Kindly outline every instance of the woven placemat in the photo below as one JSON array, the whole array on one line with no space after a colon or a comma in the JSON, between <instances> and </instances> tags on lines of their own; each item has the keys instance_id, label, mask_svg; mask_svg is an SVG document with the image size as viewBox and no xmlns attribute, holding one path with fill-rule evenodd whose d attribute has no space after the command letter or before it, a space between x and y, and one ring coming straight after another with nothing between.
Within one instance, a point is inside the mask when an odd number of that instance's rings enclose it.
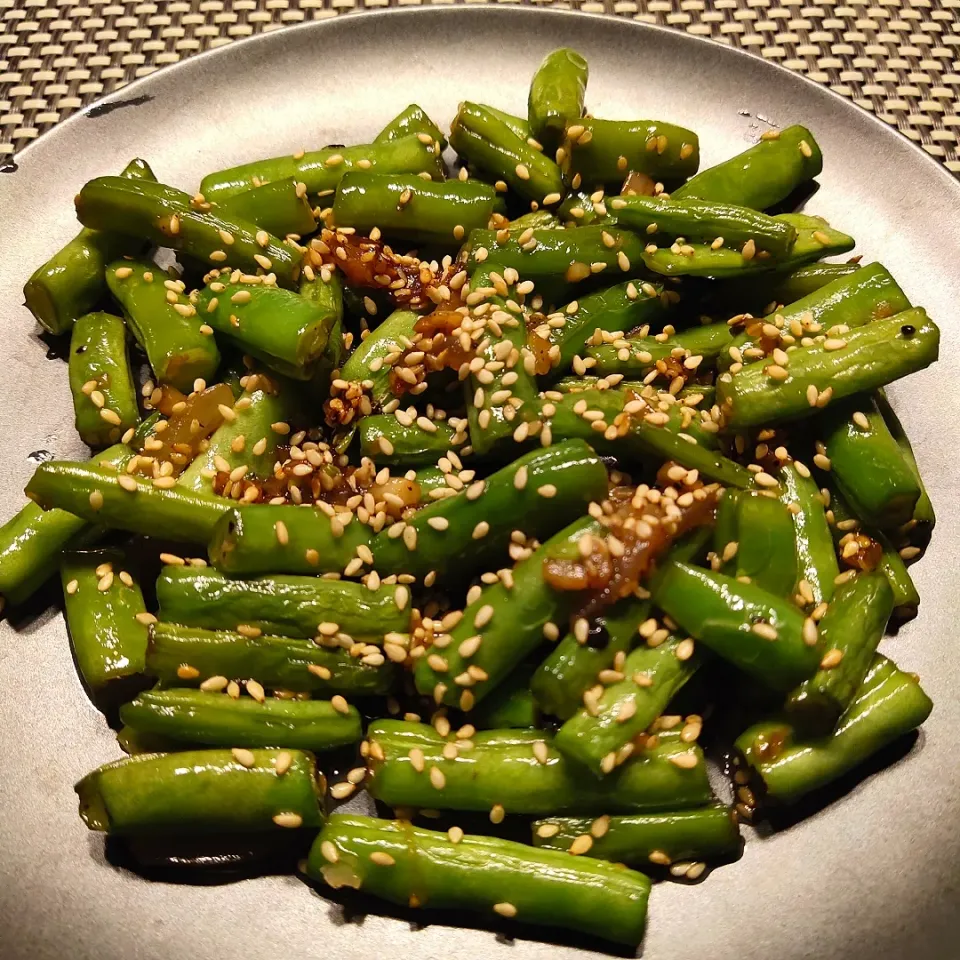
<instances>
[{"instance_id":1,"label":"woven placemat","mask_svg":"<svg viewBox=\"0 0 960 960\"><path fill-rule=\"evenodd\" d=\"M659 24L730 43L824 83L903 132L956 173L960 173L960 0L831 0L809 4L802 0L465 0L469 2L507 2L614 15ZM446 5L464 0L178 0L0 0L0 158L10 155L87 103L136 79L209 48L288 25L370 9L438 3Z\"/></svg>"}]
</instances>

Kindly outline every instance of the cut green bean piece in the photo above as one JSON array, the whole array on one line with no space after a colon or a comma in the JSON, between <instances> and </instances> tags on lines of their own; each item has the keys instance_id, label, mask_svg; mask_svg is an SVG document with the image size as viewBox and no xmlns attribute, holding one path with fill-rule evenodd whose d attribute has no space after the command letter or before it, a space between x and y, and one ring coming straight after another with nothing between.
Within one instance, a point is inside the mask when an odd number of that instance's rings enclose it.
<instances>
[{"instance_id":1,"label":"cut green bean piece","mask_svg":"<svg viewBox=\"0 0 960 960\"><path fill-rule=\"evenodd\" d=\"M839 569L821 494L816 482L810 475L809 469L799 469L795 463L782 466L779 476L781 484L781 500L788 506L794 527L798 579L794 587L795 592L804 598L804 603L818 605L831 599Z\"/></svg>"},{"instance_id":2,"label":"cut green bean piece","mask_svg":"<svg viewBox=\"0 0 960 960\"><path fill-rule=\"evenodd\" d=\"M786 224L796 229L797 235L788 252L780 258L754 254L747 250L735 250L704 244L673 245L667 249L662 247L653 252L643 252L643 262L653 272L668 276L696 276L724 279L776 269L787 269L827 256L839 255L852 249L856 243L853 238L833 228L822 218L798 214L781 214L771 219Z\"/></svg>"},{"instance_id":3,"label":"cut green bean piece","mask_svg":"<svg viewBox=\"0 0 960 960\"><path fill-rule=\"evenodd\" d=\"M144 673L148 626L143 622L146 609L139 585L133 577L128 556L122 551L111 548L65 553L60 569L64 595L64 612L75 660L86 687L96 699L107 693L108 689L127 690Z\"/></svg>"},{"instance_id":4,"label":"cut green bean piece","mask_svg":"<svg viewBox=\"0 0 960 960\"><path fill-rule=\"evenodd\" d=\"M167 833L200 834L215 831L226 833L261 832L301 826L317 828L324 822L318 799L324 791L323 777L317 772L313 755L300 751L254 750L244 752L242 764L230 750L220 749L167 754L147 754L107 763L81 780L75 788L80 800L80 815L89 829L119 835ZM277 764L286 765L286 772L278 775Z\"/></svg>"},{"instance_id":5,"label":"cut green bean piece","mask_svg":"<svg viewBox=\"0 0 960 960\"><path fill-rule=\"evenodd\" d=\"M157 485L151 480L123 473L124 487L115 468L61 461L50 461L39 466L26 487L27 495L45 509L59 508L91 522L160 539L203 543L210 538L217 520L231 509L231 502L210 494L183 490L174 485Z\"/></svg>"},{"instance_id":6,"label":"cut green bean piece","mask_svg":"<svg viewBox=\"0 0 960 960\"><path fill-rule=\"evenodd\" d=\"M105 274L107 264L124 254L140 254L146 244L121 233L85 228L32 274L23 289L25 304L43 328L54 335L66 334L77 318L95 308L106 295ZM146 161L134 158L120 175L126 178L156 180Z\"/></svg>"},{"instance_id":7,"label":"cut green bean piece","mask_svg":"<svg viewBox=\"0 0 960 960\"><path fill-rule=\"evenodd\" d=\"M528 121L526 118L511 114L486 104L479 104L481 109L492 115L502 122L517 136L525 142L533 136L532 130Z\"/></svg>"},{"instance_id":8,"label":"cut green bean piece","mask_svg":"<svg viewBox=\"0 0 960 960\"><path fill-rule=\"evenodd\" d=\"M564 135L567 126L581 118L584 111L584 100L588 77L588 64L583 56L571 48L559 48L546 55L532 78L528 96L528 119L533 136L546 148L556 147Z\"/></svg>"},{"instance_id":9,"label":"cut green bean piece","mask_svg":"<svg viewBox=\"0 0 960 960\"><path fill-rule=\"evenodd\" d=\"M740 852L742 842L736 816L729 807L713 805L699 809L593 818L556 817L531 823L532 844L535 848L569 851L576 842L578 848L586 847L590 857L641 867L649 867L651 863L702 861L729 857Z\"/></svg>"},{"instance_id":10,"label":"cut green bean piece","mask_svg":"<svg viewBox=\"0 0 960 960\"><path fill-rule=\"evenodd\" d=\"M470 231L486 227L494 210L496 194L493 188L477 180L432 182L413 175L388 175L355 171L345 174L338 186L332 214L338 227L354 227L360 234L368 234L376 226L387 237L397 237L416 243L458 246Z\"/></svg>"},{"instance_id":11,"label":"cut green bean piece","mask_svg":"<svg viewBox=\"0 0 960 960\"><path fill-rule=\"evenodd\" d=\"M536 850L526 845L493 837L459 835L455 843L447 834L416 828L406 821L388 821L362 816L340 814L332 816L314 843L307 862L307 875L334 888L351 887L400 905L473 912L489 917L517 917L521 922L566 928L634 947L642 941L650 883L645 875L590 858L574 858L554 851Z\"/></svg>"},{"instance_id":12,"label":"cut green bean piece","mask_svg":"<svg viewBox=\"0 0 960 960\"><path fill-rule=\"evenodd\" d=\"M341 572L357 555L358 547L369 546L374 535L370 527L362 523L349 511L327 513L320 509L300 506L257 504L241 508L228 509L219 519L209 536L208 557L216 568L232 576L251 576L267 573L320 574Z\"/></svg>"},{"instance_id":13,"label":"cut green bean piece","mask_svg":"<svg viewBox=\"0 0 960 960\"><path fill-rule=\"evenodd\" d=\"M875 321L836 338L816 341L809 347L802 346L791 352L787 379L774 379L768 372L768 363L763 360L748 364L735 374L725 373L718 378L717 399L729 428L737 429L804 417L815 413L829 402L871 390L924 368L936 360L939 352L939 330L922 309L914 308L887 319Z\"/></svg>"},{"instance_id":14,"label":"cut green bean piece","mask_svg":"<svg viewBox=\"0 0 960 960\"><path fill-rule=\"evenodd\" d=\"M121 318L105 313L90 313L77 318L72 331L69 362L69 378L75 413L75 426L82 440L89 446L95 448L118 442L126 431L139 425L139 413L135 390L126 347L126 328Z\"/></svg>"},{"instance_id":15,"label":"cut green bean piece","mask_svg":"<svg viewBox=\"0 0 960 960\"><path fill-rule=\"evenodd\" d=\"M719 367L726 370L736 358L746 363L762 358L776 346L784 348L791 346L803 337L821 334L831 337L833 328L850 328L859 327L878 319L883 319L910 308L910 303L890 273L878 262L860 268L854 273L840 276L807 295L779 309L771 316L747 320L743 332L738 334L731 345L736 348L719 357Z\"/></svg>"},{"instance_id":16,"label":"cut green bean piece","mask_svg":"<svg viewBox=\"0 0 960 960\"><path fill-rule=\"evenodd\" d=\"M483 174L488 179L502 181L519 196L544 206L559 203L565 190L561 171L556 163L519 136L501 119L479 104L466 101L460 104L459 110L451 126L450 144L471 169Z\"/></svg>"},{"instance_id":17,"label":"cut green bean piece","mask_svg":"<svg viewBox=\"0 0 960 960\"><path fill-rule=\"evenodd\" d=\"M584 118L568 125L564 145L565 156L562 168L565 178L573 189L607 186L619 188L630 172L642 173L656 181L676 182L696 173L699 165L699 141L695 132L676 125L655 120L624 121Z\"/></svg>"},{"instance_id":18,"label":"cut green bean piece","mask_svg":"<svg viewBox=\"0 0 960 960\"><path fill-rule=\"evenodd\" d=\"M199 189L207 201L219 201L268 182L290 178L304 184L308 193L328 195L334 191L344 173L355 168L380 173L429 173L435 179L444 179L440 153L432 141L426 144L415 134L376 143L346 147L331 147L300 154L255 161L210 174L203 178Z\"/></svg>"},{"instance_id":19,"label":"cut green bean piece","mask_svg":"<svg viewBox=\"0 0 960 960\"><path fill-rule=\"evenodd\" d=\"M338 646L324 647L305 639L265 635L252 636L224 631L209 631L160 621L151 626L146 658L146 672L167 687L198 685L213 678L240 681L253 678L268 690L280 690L324 696L337 693L361 696L384 694L391 689L396 672L392 664L368 664ZM330 643L337 644L335 636Z\"/></svg>"},{"instance_id":20,"label":"cut green bean piece","mask_svg":"<svg viewBox=\"0 0 960 960\"><path fill-rule=\"evenodd\" d=\"M793 604L755 585L743 583L719 573L697 568L673 561L666 566L653 594L654 602L695 639L769 687L786 692L815 673L822 654L815 627Z\"/></svg>"},{"instance_id":21,"label":"cut green bean piece","mask_svg":"<svg viewBox=\"0 0 960 960\"><path fill-rule=\"evenodd\" d=\"M483 321L486 334L476 348L476 358L484 362L484 369L472 371L464 388L471 445L475 454L485 455L498 446L509 445L511 437L522 439L522 431L530 428L522 425L535 418L537 386L534 377L535 362L527 347L526 318L505 281L501 267L485 265L473 272L470 282L471 295L485 295L489 318Z\"/></svg>"},{"instance_id":22,"label":"cut green bean piece","mask_svg":"<svg viewBox=\"0 0 960 960\"><path fill-rule=\"evenodd\" d=\"M435 807L488 812L497 804L508 814L598 813L694 806L707 802L711 796L703 757L698 747L676 740L663 742L651 749L638 750L604 779L584 775L582 769L559 751L547 732L539 730L491 730L474 733L467 748L459 744L456 736L442 737L430 725L379 719L370 725L367 736L372 748L367 761L372 774L368 788L375 799L394 807Z\"/></svg>"},{"instance_id":23,"label":"cut green bean piece","mask_svg":"<svg viewBox=\"0 0 960 960\"><path fill-rule=\"evenodd\" d=\"M865 523L883 529L900 527L912 518L922 490L913 469L889 430L879 409L870 395L859 395L831 405L817 418L817 430L825 449L833 479L854 511Z\"/></svg>"},{"instance_id":24,"label":"cut green bean piece","mask_svg":"<svg viewBox=\"0 0 960 960\"><path fill-rule=\"evenodd\" d=\"M189 194L167 185L146 181L133 181L118 177L100 177L85 184L76 200L77 216L85 226L124 232L144 239L156 245L181 251L203 264L228 265L253 272L261 268L276 275L277 282L290 287L299 275L301 256L292 247L258 229L256 224L216 210L203 210L194 204Z\"/></svg>"},{"instance_id":25,"label":"cut green bean piece","mask_svg":"<svg viewBox=\"0 0 960 960\"><path fill-rule=\"evenodd\" d=\"M698 241L738 250L751 243L754 252L765 251L775 258L788 257L797 238L797 229L791 223L733 204L702 200L680 200L635 195L614 197L606 204L621 226L650 237L652 241L663 243L665 237L675 241L679 236L688 241Z\"/></svg>"},{"instance_id":26,"label":"cut green bean piece","mask_svg":"<svg viewBox=\"0 0 960 960\"><path fill-rule=\"evenodd\" d=\"M238 346L281 374L299 380L308 380L316 374L328 349L339 351L341 347L335 334L336 313L323 305L277 286L260 283L226 283L215 279L201 291L197 305L199 315L220 334L234 341Z\"/></svg>"},{"instance_id":27,"label":"cut green bean piece","mask_svg":"<svg viewBox=\"0 0 960 960\"><path fill-rule=\"evenodd\" d=\"M888 658L876 654L861 686L833 732L825 737L807 742L798 739L792 724L782 720L765 721L750 728L737 739L736 746L745 761L760 777L770 798L789 804L851 771L889 743L920 726L929 715L933 705L914 676L900 671Z\"/></svg>"},{"instance_id":28,"label":"cut green bean piece","mask_svg":"<svg viewBox=\"0 0 960 960\"><path fill-rule=\"evenodd\" d=\"M245 747L283 747L320 752L359 742L363 735L360 715L355 707L348 705L339 709L328 700L270 699L259 702L251 697L235 698L224 693L190 689L164 689L144 692L120 708L120 720L136 733L169 738L180 743L219 747L241 744Z\"/></svg>"},{"instance_id":29,"label":"cut green bean piece","mask_svg":"<svg viewBox=\"0 0 960 960\"><path fill-rule=\"evenodd\" d=\"M378 534L371 545L376 568L381 575L408 573L420 579L432 571L441 578L452 576L463 578L504 561L514 532L520 530L529 538L542 540L585 512L591 502L603 500L607 487L607 469L585 442L573 440L530 451L484 479L477 481L455 496L445 497L416 512L409 520L399 522Z\"/></svg>"},{"instance_id":30,"label":"cut green bean piece","mask_svg":"<svg viewBox=\"0 0 960 960\"><path fill-rule=\"evenodd\" d=\"M920 496L914 508L913 519L925 535L929 536L935 524L935 514L933 506L921 476L913 449L905 431L883 390L879 390L875 396L875 400L890 431L900 447L904 457L911 466L921 490Z\"/></svg>"},{"instance_id":31,"label":"cut green bean piece","mask_svg":"<svg viewBox=\"0 0 960 960\"><path fill-rule=\"evenodd\" d=\"M284 238L289 235L304 236L316 230L316 221L305 191L298 190L296 182L292 177L265 184L224 199L217 204L215 210L230 218L235 217L256 225L276 237Z\"/></svg>"},{"instance_id":32,"label":"cut green bean piece","mask_svg":"<svg viewBox=\"0 0 960 960\"><path fill-rule=\"evenodd\" d=\"M409 426L404 425L392 415L369 415L359 420L358 429L361 455L373 458L376 462L406 468L431 467L449 451L456 451L467 443L467 418L452 417L446 421L429 421L432 430L417 422Z\"/></svg>"},{"instance_id":33,"label":"cut green bean piece","mask_svg":"<svg viewBox=\"0 0 960 960\"><path fill-rule=\"evenodd\" d=\"M627 655L622 671L624 679L602 687L598 696L585 696L586 705L563 724L555 737L555 745L565 756L589 769L596 775L605 775L612 770L620 751L638 735L642 734L663 711L671 699L699 667L701 661L692 640L672 635L655 647L643 643Z\"/></svg>"},{"instance_id":34,"label":"cut green bean piece","mask_svg":"<svg viewBox=\"0 0 960 960\"><path fill-rule=\"evenodd\" d=\"M359 582L328 580L315 577L274 575L250 580L232 579L213 569L167 565L162 568L156 587L161 619L195 627L234 630L240 623L270 634L307 638L343 635L345 640L382 643L384 635L393 632L405 632L409 625L409 612L395 600L396 587L384 586L372 591Z\"/></svg>"},{"instance_id":35,"label":"cut green bean piece","mask_svg":"<svg viewBox=\"0 0 960 960\"><path fill-rule=\"evenodd\" d=\"M541 727L541 712L539 704L529 688L531 670L519 668L470 713L470 722L477 730L520 729L535 729Z\"/></svg>"},{"instance_id":36,"label":"cut green bean piece","mask_svg":"<svg viewBox=\"0 0 960 960\"><path fill-rule=\"evenodd\" d=\"M470 246L468 269L474 269L487 262L515 268L523 280L532 280L541 288L542 284L551 284L563 290L606 270L613 274L631 274L643 260L644 241L631 232L601 225L595 225L573 229L535 229L531 237L521 245L518 235L511 233L504 241L498 240L498 231L476 230L469 236Z\"/></svg>"},{"instance_id":37,"label":"cut green bean piece","mask_svg":"<svg viewBox=\"0 0 960 960\"><path fill-rule=\"evenodd\" d=\"M68 511L57 509L44 510L31 499L12 517L0 527L0 599L15 605L23 603L56 571L61 550L69 547L76 548L93 542L103 529ZM115 471L133 455L133 449L123 444L118 444L98 454L89 462L94 465L111 465Z\"/></svg>"},{"instance_id":38,"label":"cut green bean piece","mask_svg":"<svg viewBox=\"0 0 960 960\"><path fill-rule=\"evenodd\" d=\"M122 259L113 262L107 267L106 278L110 291L122 308L126 322L144 352L157 380L187 393L191 392L196 379L213 380L220 363L220 356L215 339L201 328L207 318L198 316L196 308L183 293L183 282L171 279L151 261Z\"/></svg>"},{"instance_id":39,"label":"cut green bean piece","mask_svg":"<svg viewBox=\"0 0 960 960\"><path fill-rule=\"evenodd\" d=\"M791 692L786 701L786 711L792 720L810 736L824 735L833 729L859 689L870 666L893 609L893 592L882 572L860 574L839 587L818 626L822 647L826 652L817 673Z\"/></svg>"},{"instance_id":40,"label":"cut green bean piece","mask_svg":"<svg viewBox=\"0 0 960 960\"><path fill-rule=\"evenodd\" d=\"M822 169L822 157L819 146L810 131L801 126L791 126L775 132L775 136L761 138L760 142L727 161L705 170L671 193L673 199L698 199L737 204L759 210L770 208L788 197L797 187L818 175Z\"/></svg>"},{"instance_id":41,"label":"cut green bean piece","mask_svg":"<svg viewBox=\"0 0 960 960\"><path fill-rule=\"evenodd\" d=\"M625 337L596 346L589 347L586 354L596 361L593 370L604 375L615 373L628 377L645 378L652 370L665 371L660 375L669 380L677 375L677 364L694 363L697 370L709 370L726 353L733 341L731 329L727 323L713 323L693 326L676 332L667 337L660 335L642 335ZM678 362L673 364L666 363L671 357Z\"/></svg>"},{"instance_id":42,"label":"cut green bean piece","mask_svg":"<svg viewBox=\"0 0 960 960\"><path fill-rule=\"evenodd\" d=\"M616 225L616 220L610 213L607 203L607 199L602 188L591 193L582 189L569 192L561 205L557 210L557 214L566 226L584 226L602 224Z\"/></svg>"}]
</instances>

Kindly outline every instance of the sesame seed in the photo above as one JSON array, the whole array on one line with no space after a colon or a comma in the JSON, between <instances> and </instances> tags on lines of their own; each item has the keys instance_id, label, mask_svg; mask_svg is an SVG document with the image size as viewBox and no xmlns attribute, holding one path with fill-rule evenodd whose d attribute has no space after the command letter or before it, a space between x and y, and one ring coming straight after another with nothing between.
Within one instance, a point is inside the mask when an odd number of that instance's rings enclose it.
<instances>
[{"instance_id":1,"label":"sesame seed","mask_svg":"<svg viewBox=\"0 0 960 960\"><path fill-rule=\"evenodd\" d=\"M495 803L492 807L489 816L491 823L496 824L502 823L505 817L505 809L501 804Z\"/></svg>"},{"instance_id":2,"label":"sesame seed","mask_svg":"<svg viewBox=\"0 0 960 960\"><path fill-rule=\"evenodd\" d=\"M135 619L140 623L144 625L149 625L157 622L157 618L151 613L144 611L136 614ZM75 583L77 581L71 581Z\"/></svg>"},{"instance_id":3,"label":"sesame seed","mask_svg":"<svg viewBox=\"0 0 960 960\"><path fill-rule=\"evenodd\" d=\"M247 624L239 624L236 628L236 632L243 636L251 639L255 639L262 635L262 630L258 627Z\"/></svg>"},{"instance_id":4,"label":"sesame seed","mask_svg":"<svg viewBox=\"0 0 960 960\"><path fill-rule=\"evenodd\" d=\"M815 621L808 616L804 621L802 629L802 636L804 643L808 646L815 646L818 641L818 631Z\"/></svg>"},{"instance_id":5,"label":"sesame seed","mask_svg":"<svg viewBox=\"0 0 960 960\"><path fill-rule=\"evenodd\" d=\"M375 851L370 854L369 858L373 864L384 866L391 866L395 864L395 859L388 853L381 851Z\"/></svg>"},{"instance_id":6,"label":"sesame seed","mask_svg":"<svg viewBox=\"0 0 960 960\"><path fill-rule=\"evenodd\" d=\"M253 699L260 703L265 702L265 692L263 686L256 680L251 679L246 681L245 686L248 693Z\"/></svg>"},{"instance_id":7,"label":"sesame seed","mask_svg":"<svg viewBox=\"0 0 960 960\"><path fill-rule=\"evenodd\" d=\"M329 791L332 798L340 800L345 799L352 795L356 790L356 786L348 781L342 781L331 786Z\"/></svg>"},{"instance_id":8,"label":"sesame seed","mask_svg":"<svg viewBox=\"0 0 960 960\"><path fill-rule=\"evenodd\" d=\"M277 541L283 546L289 545L289 535L287 527L283 521L277 521L274 526Z\"/></svg>"},{"instance_id":9,"label":"sesame seed","mask_svg":"<svg viewBox=\"0 0 960 960\"><path fill-rule=\"evenodd\" d=\"M804 139L799 142L799 149L801 153L804 157L808 158L812 157L812 149L807 141Z\"/></svg>"},{"instance_id":10,"label":"sesame seed","mask_svg":"<svg viewBox=\"0 0 960 960\"><path fill-rule=\"evenodd\" d=\"M526 465L523 465L518 468L515 474L513 483L516 489L521 490L525 488L528 477L528 471Z\"/></svg>"},{"instance_id":11,"label":"sesame seed","mask_svg":"<svg viewBox=\"0 0 960 960\"><path fill-rule=\"evenodd\" d=\"M493 905L493 910L499 915L508 918L514 918L517 914L517 908L512 903L506 902L500 902Z\"/></svg>"},{"instance_id":12,"label":"sesame seed","mask_svg":"<svg viewBox=\"0 0 960 960\"><path fill-rule=\"evenodd\" d=\"M474 619L474 625L475 629L481 629L485 626L492 620L495 611L493 606L489 604L484 604L478 611Z\"/></svg>"},{"instance_id":13,"label":"sesame seed","mask_svg":"<svg viewBox=\"0 0 960 960\"><path fill-rule=\"evenodd\" d=\"M463 839L464 833L462 829L457 826L452 826L448 829L447 833L449 840L454 844L458 844Z\"/></svg>"},{"instance_id":14,"label":"sesame seed","mask_svg":"<svg viewBox=\"0 0 960 960\"><path fill-rule=\"evenodd\" d=\"M255 756L250 750L241 748L233 748L231 752L235 760L242 766L246 768L252 768L255 763Z\"/></svg>"},{"instance_id":15,"label":"sesame seed","mask_svg":"<svg viewBox=\"0 0 960 960\"><path fill-rule=\"evenodd\" d=\"M530 179L530 174L528 169L525 165L521 164L517 164L515 168L515 172L518 178L522 180L526 181Z\"/></svg>"},{"instance_id":16,"label":"sesame seed","mask_svg":"<svg viewBox=\"0 0 960 960\"><path fill-rule=\"evenodd\" d=\"M669 757L670 762L682 769L693 769L697 764L698 760L695 752L693 750L675 754Z\"/></svg>"},{"instance_id":17,"label":"sesame seed","mask_svg":"<svg viewBox=\"0 0 960 960\"><path fill-rule=\"evenodd\" d=\"M303 823L303 819L301 815L293 812L284 812L273 815L272 820L276 825L283 828L294 829L301 827Z\"/></svg>"},{"instance_id":18,"label":"sesame seed","mask_svg":"<svg viewBox=\"0 0 960 960\"><path fill-rule=\"evenodd\" d=\"M475 527L472 533L472 539L481 539L488 534L490 527L488 521L480 521Z\"/></svg>"},{"instance_id":19,"label":"sesame seed","mask_svg":"<svg viewBox=\"0 0 960 960\"><path fill-rule=\"evenodd\" d=\"M438 790L442 790L445 786L446 781L443 772L436 766L431 766L429 774L429 779L432 786Z\"/></svg>"},{"instance_id":20,"label":"sesame seed","mask_svg":"<svg viewBox=\"0 0 960 960\"><path fill-rule=\"evenodd\" d=\"M186 680L199 678L199 671L195 668L187 664L181 664L177 669L177 674L178 678Z\"/></svg>"},{"instance_id":21,"label":"sesame seed","mask_svg":"<svg viewBox=\"0 0 960 960\"><path fill-rule=\"evenodd\" d=\"M751 625L751 631L758 636L764 639L772 642L778 640L778 632L771 624L762 621Z\"/></svg>"},{"instance_id":22,"label":"sesame seed","mask_svg":"<svg viewBox=\"0 0 960 960\"><path fill-rule=\"evenodd\" d=\"M336 863L339 859L339 855L336 847L330 840L323 840L320 848L323 858L331 863Z\"/></svg>"},{"instance_id":23,"label":"sesame seed","mask_svg":"<svg viewBox=\"0 0 960 960\"><path fill-rule=\"evenodd\" d=\"M844 656L844 652L834 647L824 655L820 662L820 668L825 670L834 668L840 664Z\"/></svg>"},{"instance_id":24,"label":"sesame seed","mask_svg":"<svg viewBox=\"0 0 960 960\"><path fill-rule=\"evenodd\" d=\"M341 695L336 695L331 698L330 704L333 709L342 714L347 714L350 712L350 708L345 698Z\"/></svg>"}]
</instances>

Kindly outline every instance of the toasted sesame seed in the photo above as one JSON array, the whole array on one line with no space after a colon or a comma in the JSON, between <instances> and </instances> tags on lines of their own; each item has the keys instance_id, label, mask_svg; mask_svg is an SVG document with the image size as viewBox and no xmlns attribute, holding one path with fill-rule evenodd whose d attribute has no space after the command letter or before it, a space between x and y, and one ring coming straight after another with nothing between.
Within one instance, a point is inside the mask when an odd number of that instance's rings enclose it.
<instances>
[{"instance_id":1,"label":"toasted sesame seed","mask_svg":"<svg viewBox=\"0 0 960 960\"><path fill-rule=\"evenodd\" d=\"M490 810L489 817L491 823L496 824L502 823L505 817L505 809L501 804L495 803Z\"/></svg>"},{"instance_id":2,"label":"toasted sesame seed","mask_svg":"<svg viewBox=\"0 0 960 960\"><path fill-rule=\"evenodd\" d=\"M199 671L191 665L185 664L181 664L177 669L177 674L178 678L186 680L199 678Z\"/></svg>"},{"instance_id":3,"label":"toasted sesame seed","mask_svg":"<svg viewBox=\"0 0 960 960\"><path fill-rule=\"evenodd\" d=\"M294 829L301 827L303 823L303 819L301 815L294 812L282 812L275 814L272 818L273 822L278 826L283 828Z\"/></svg>"},{"instance_id":4,"label":"toasted sesame seed","mask_svg":"<svg viewBox=\"0 0 960 960\"><path fill-rule=\"evenodd\" d=\"M658 850L653 850L648 856L649 861L655 864L666 866L669 866L672 862L670 857L665 852Z\"/></svg>"},{"instance_id":5,"label":"toasted sesame seed","mask_svg":"<svg viewBox=\"0 0 960 960\"><path fill-rule=\"evenodd\" d=\"M481 629L485 626L492 620L495 611L493 606L489 604L484 604L477 612L474 619L474 625L475 629Z\"/></svg>"},{"instance_id":6,"label":"toasted sesame seed","mask_svg":"<svg viewBox=\"0 0 960 960\"><path fill-rule=\"evenodd\" d=\"M463 839L464 833L462 829L457 826L451 826L447 832L448 837L451 843L458 844Z\"/></svg>"},{"instance_id":7,"label":"toasted sesame seed","mask_svg":"<svg viewBox=\"0 0 960 960\"><path fill-rule=\"evenodd\" d=\"M333 709L342 714L347 714L350 712L350 708L345 698L341 695L334 695L330 702Z\"/></svg>"},{"instance_id":8,"label":"toasted sesame seed","mask_svg":"<svg viewBox=\"0 0 960 960\"><path fill-rule=\"evenodd\" d=\"M250 750L242 748L233 748L231 752L235 760L242 766L246 768L252 768L255 763L255 756Z\"/></svg>"},{"instance_id":9,"label":"toasted sesame seed","mask_svg":"<svg viewBox=\"0 0 960 960\"><path fill-rule=\"evenodd\" d=\"M340 800L345 799L352 795L356 790L356 786L348 781L342 781L331 786L329 791L332 798Z\"/></svg>"},{"instance_id":10,"label":"toasted sesame seed","mask_svg":"<svg viewBox=\"0 0 960 960\"><path fill-rule=\"evenodd\" d=\"M395 864L395 859L389 854L383 851L374 851L368 856L372 863L381 866L391 866Z\"/></svg>"},{"instance_id":11,"label":"toasted sesame seed","mask_svg":"<svg viewBox=\"0 0 960 960\"><path fill-rule=\"evenodd\" d=\"M442 771L436 766L431 766L429 774L430 783L436 790L442 790L445 786L446 780Z\"/></svg>"},{"instance_id":12,"label":"toasted sesame seed","mask_svg":"<svg viewBox=\"0 0 960 960\"><path fill-rule=\"evenodd\" d=\"M824 655L820 662L820 668L825 670L834 668L840 664L844 656L843 651L834 647Z\"/></svg>"},{"instance_id":13,"label":"toasted sesame seed","mask_svg":"<svg viewBox=\"0 0 960 960\"><path fill-rule=\"evenodd\" d=\"M248 694L256 701L260 703L265 702L265 692L263 686L256 680L251 679L246 681L245 686Z\"/></svg>"},{"instance_id":14,"label":"toasted sesame seed","mask_svg":"<svg viewBox=\"0 0 960 960\"><path fill-rule=\"evenodd\" d=\"M525 181L530 179L530 174L528 169L525 165L521 164L517 164L515 168L515 172L518 178Z\"/></svg>"},{"instance_id":15,"label":"toasted sesame seed","mask_svg":"<svg viewBox=\"0 0 960 960\"><path fill-rule=\"evenodd\" d=\"M587 853L593 845L593 837L589 834L583 834L576 837L569 847L569 853L575 856Z\"/></svg>"},{"instance_id":16,"label":"toasted sesame seed","mask_svg":"<svg viewBox=\"0 0 960 960\"><path fill-rule=\"evenodd\" d=\"M500 902L493 905L493 910L501 916L508 918L514 918L517 914L517 908L512 903L506 902Z\"/></svg>"}]
</instances>

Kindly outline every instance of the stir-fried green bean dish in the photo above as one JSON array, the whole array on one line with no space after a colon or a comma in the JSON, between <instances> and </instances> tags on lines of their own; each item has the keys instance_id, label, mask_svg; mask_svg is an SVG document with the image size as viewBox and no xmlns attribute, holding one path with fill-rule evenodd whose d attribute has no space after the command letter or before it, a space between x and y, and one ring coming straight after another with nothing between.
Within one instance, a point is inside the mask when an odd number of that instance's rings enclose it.
<instances>
[{"instance_id":1,"label":"stir-fried green bean dish","mask_svg":"<svg viewBox=\"0 0 960 960\"><path fill-rule=\"evenodd\" d=\"M606 120L585 113L588 64L575 50L557 49L534 74L525 117L464 101L446 133L413 104L364 145L318 147L207 174L192 192L159 183L144 160L82 185L75 202L82 231L25 283L26 304L47 332L70 337L68 370L77 429L93 459L41 463L25 489L30 501L0 528L0 601L15 609L59 570L74 658L90 695L110 713L126 756L89 773L76 787L85 824L130 844L216 842L235 850L270 832L302 839L300 869L320 887L349 887L405 907L458 910L568 929L633 947L642 940L652 880L693 880L741 851L740 825L823 789L923 722L932 708L917 679L877 651L889 621L916 616L920 598L908 572L929 539L935 515L911 446L882 389L937 360L939 329L880 263L844 258L856 241L812 212L788 212L824 164L814 132L799 126L768 130L743 153L704 170L696 132L659 120ZM715 796L698 739L706 726L709 762L726 756L733 782ZM365 787L382 818L329 810ZM160 555L160 578L141 592L137 566Z\"/></svg>"}]
</instances>

